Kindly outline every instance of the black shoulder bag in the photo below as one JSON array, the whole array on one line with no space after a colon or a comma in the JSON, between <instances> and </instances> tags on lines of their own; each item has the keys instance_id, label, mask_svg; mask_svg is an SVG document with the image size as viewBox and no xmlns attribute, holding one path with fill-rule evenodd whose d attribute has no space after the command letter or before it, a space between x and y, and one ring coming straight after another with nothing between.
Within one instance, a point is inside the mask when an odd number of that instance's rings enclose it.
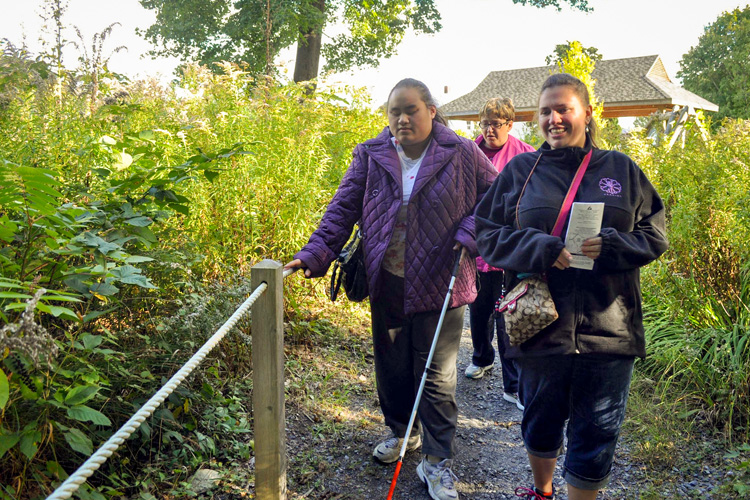
<instances>
[{"instance_id":1,"label":"black shoulder bag","mask_svg":"<svg viewBox=\"0 0 750 500\"><path fill-rule=\"evenodd\" d=\"M363 253L362 234L358 224L353 236L345 246L334 263L330 286L330 299L335 302L343 280L343 286L348 299L355 302L360 302L367 298L369 294L366 271Z\"/></svg>"}]
</instances>

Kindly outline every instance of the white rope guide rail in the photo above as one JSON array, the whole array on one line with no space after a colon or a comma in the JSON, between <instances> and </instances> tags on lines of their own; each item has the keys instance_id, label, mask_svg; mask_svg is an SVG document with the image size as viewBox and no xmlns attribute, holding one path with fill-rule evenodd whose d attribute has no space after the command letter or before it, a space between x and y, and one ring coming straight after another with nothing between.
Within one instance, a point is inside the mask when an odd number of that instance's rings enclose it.
<instances>
[{"instance_id":1,"label":"white rope guide rail","mask_svg":"<svg viewBox=\"0 0 750 500\"><path fill-rule=\"evenodd\" d=\"M198 365L202 362L209 352L217 345L267 288L268 284L262 283L238 308L233 314L214 334L153 397L135 413L118 431L81 465L77 471L68 477L46 500L67 500L119 447L163 402ZM296 269L288 269L283 272L283 279L297 270Z\"/></svg>"}]
</instances>

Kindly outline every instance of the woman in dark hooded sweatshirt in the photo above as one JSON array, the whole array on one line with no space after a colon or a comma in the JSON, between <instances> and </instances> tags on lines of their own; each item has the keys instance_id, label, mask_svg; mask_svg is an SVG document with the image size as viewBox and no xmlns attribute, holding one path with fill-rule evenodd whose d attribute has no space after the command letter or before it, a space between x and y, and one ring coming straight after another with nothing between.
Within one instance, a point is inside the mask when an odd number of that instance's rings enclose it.
<instances>
[{"instance_id":1,"label":"woman in dark hooded sweatshirt","mask_svg":"<svg viewBox=\"0 0 750 500\"><path fill-rule=\"evenodd\" d=\"M515 156L498 177L476 210L477 242L480 254L488 264L505 269L508 291L526 274L545 274L560 318L521 345L509 349L506 355L517 360L520 382L520 396L525 406L522 424L522 434L532 468L534 487L518 489L516 495L539 499L554 498L553 477L557 457L562 454L566 420L568 444L565 453L564 475L570 500L593 500L608 481L628 395L634 359L646 355L642 317L639 268L657 259L666 249L664 204L643 172L630 158L620 152L597 149L595 141L596 129L587 87L579 80L565 73L550 76L542 87L538 109L539 126L546 141L538 151ZM562 238L550 234L574 176L589 150L593 154L573 201L604 203L600 234L583 242L581 253L594 261L591 270L570 267L573 259Z\"/></svg>"}]
</instances>

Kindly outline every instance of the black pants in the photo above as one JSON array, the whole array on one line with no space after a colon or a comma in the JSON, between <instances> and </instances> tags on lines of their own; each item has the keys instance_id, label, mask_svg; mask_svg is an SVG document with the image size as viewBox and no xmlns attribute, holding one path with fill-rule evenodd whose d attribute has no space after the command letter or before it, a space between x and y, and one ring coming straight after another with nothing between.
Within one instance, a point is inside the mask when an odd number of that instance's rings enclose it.
<instances>
[{"instance_id":1,"label":"black pants","mask_svg":"<svg viewBox=\"0 0 750 500\"><path fill-rule=\"evenodd\" d=\"M479 272L479 288L476 300L469 305L471 333L474 351L472 361L474 365L482 367L493 365L495 354L492 342L497 327L497 341L502 370L503 383L505 392L518 393L518 372L514 360L505 358L505 352L508 340L506 337L502 318L495 318L494 309L496 300L501 296L502 280L502 271Z\"/></svg>"},{"instance_id":2,"label":"black pants","mask_svg":"<svg viewBox=\"0 0 750 500\"><path fill-rule=\"evenodd\" d=\"M379 400L386 424L396 436L404 437L440 315L440 310L408 315L404 314L404 280L386 272L383 278L383 295L371 303L375 369ZM443 323L418 409L418 418L415 422L412 435L423 431L422 453L442 458L452 458L455 450L454 440L458 413L455 397L456 381L456 363L462 330L465 306L447 310Z\"/></svg>"}]
</instances>

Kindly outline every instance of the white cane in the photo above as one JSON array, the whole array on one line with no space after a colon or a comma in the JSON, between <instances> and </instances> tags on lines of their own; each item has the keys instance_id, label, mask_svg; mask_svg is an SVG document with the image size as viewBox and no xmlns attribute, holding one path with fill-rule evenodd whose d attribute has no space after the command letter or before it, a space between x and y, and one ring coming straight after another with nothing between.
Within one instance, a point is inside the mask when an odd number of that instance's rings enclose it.
<instances>
[{"instance_id":1,"label":"white cane","mask_svg":"<svg viewBox=\"0 0 750 500\"><path fill-rule=\"evenodd\" d=\"M461 248L457 251L457 256L452 270L450 282L443 306L436 329L419 387L414 405L405 434L394 474L388 495L386 500L391 500L396 486L398 476L401 468L404 455L405 455L408 441L417 413L419 404L426 382L428 371L431 364L438 340L439 336L452 294L453 288L460 265L463 249Z\"/></svg>"}]
</instances>

